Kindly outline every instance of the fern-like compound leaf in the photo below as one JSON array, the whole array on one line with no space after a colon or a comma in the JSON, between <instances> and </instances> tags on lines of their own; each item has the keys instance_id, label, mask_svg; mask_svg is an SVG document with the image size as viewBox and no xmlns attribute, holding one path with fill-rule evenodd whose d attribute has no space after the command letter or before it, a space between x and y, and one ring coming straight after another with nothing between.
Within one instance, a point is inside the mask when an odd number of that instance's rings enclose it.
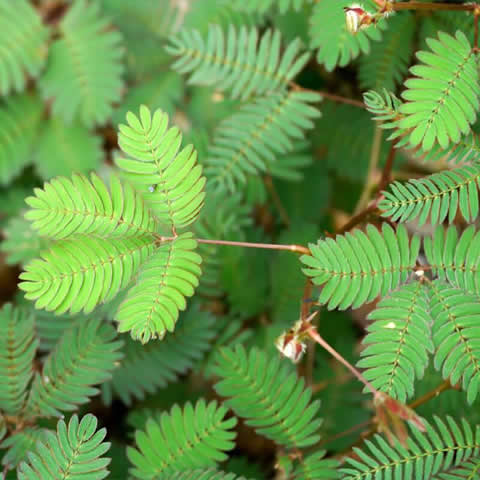
<instances>
[{"instance_id":1,"label":"fern-like compound leaf","mask_svg":"<svg viewBox=\"0 0 480 480\"><path fill-rule=\"evenodd\" d=\"M444 378L449 378L452 385L456 385L460 380L463 388L467 393L467 401L471 404L477 396L479 391L480 377L480 305L478 296L467 293L460 289L451 287L439 281L435 281L430 285L431 307L431 313L433 320L433 338L435 345L435 355L434 359L437 370L441 370Z\"/></svg>"},{"instance_id":2,"label":"fern-like compound leaf","mask_svg":"<svg viewBox=\"0 0 480 480\"><path fill-rule=\"evenodd\" d=\"M313 128L313 119L320 116L320 112L310 104L321 100L321 96L312 92L298 91L291 91L282 93L276 93L264 98L260 98L253 102L242 107L239 111L223 121L216 129L212 145L209 149L206 170L210 182L217 188L221 190L234 191L238 188L238 184L245 184L249 175L257 175L261 172L266 170L269 163L275 163L277 156L291 152L294 148L292 139L303 139L305 130Z\"/></svg>"},{"instance_id":3,"label":"fern-like compound leaf","mask_svg":"<svg viewBox=\"0 0 480 480\"><path fill-rule=\"evenodd\" d=\"M35 147L34 162L36 170L42 179L47 180L55 176L62 175L69 176L72 172L85 173L99 168L103 159L104 153L102 149L100 136L95 135L81 124L76 123L69 125L57 117L49 118Z\"/></svg>"},{"instance_id":4,"label":"fern-like compound leaf","mask_svg":"<svg viewBox=\"0 0 480 480\"><path fill-rule=\"evenodd\" d=\"M193 305L181 318L173 334L169 335L161 342L151 342L146 345L142 345L126 337L125 356L120 367L114 370L111 385L114 394L121 398L124 403L130 406L134 399L143 399L146 393L153 393L178 379L178 376L184 374L199 362L210 348L210 343L216 332L214 328L215 320L209 313L200 311L197 305Z\"/></svg>"},{"instance_id":5,"label":"fern-like compound leaf","mask_svg":"<svg viewBox=\"0 0 480 480\"><path fill-rule=\"evenodd\" d=\"M446 230L442 226L438 226L432 236L428 236L424 238L424 249L427 260L431 268L433 274L443 281L450 283L453 287L457 287L475 295L480 293L480 232L476 232L473 225L464 230L459 239L457 229L453 225Z\"/></svg>"},{"instance_id":6,"label":"fern-like compound leaf","mask_svg":"<svg viewBox=\"0 0 480 480\"><path fill-rule=\"evenodd\" d=\"M309 53L300 54L301 41L297 39L290 43L282 55L281 50L281 34L277 31L267 30L260 38L256 28L249 30L244 26L238 31L233 25L229 25L228 34L224 33L219 25L211 25L208 32L208 37L204 40L198 31L181 30L177 37L174 37L168 51L173 55L180 58L173 64L172 68L183 74L192 72L188 83L200 85L213 85L218 89L231 91L231 97L245 99L253 95L264 95L269 92L286 89L289 83L308 61Z\"/></svg>"},{"instance_id":7,"label":"fern-like compound leaf","mask_svg":"<svg viewBox=\"0 0 480 480\"><path fill-rule=\"evenodd\" d=\"M143 81L137 85L131 87L120 105L116 110L111 121L115 126L124 123L126 116L129 111L135 111L142 103L148 105L151 110L161 109L171 117L175 114L176 105L180 103L184 96L184 83L182 77L175 72L171 71L165 71L162 75L154 76L152 79Z\"/></svg>"},{"instance_id":8,"label":"fern-like compound leaf","mask_svg":"<svg viewBox=\"0 0 480 480\"><path fill-rule=\"evenodd\" d=\"M338 467L338 461L332 458L324 458L326 453L324 450L320 450L301 459L298 466L296 466L292 473L291 480L327 480L340 478L340 475L337 469Z\"/></svg>"},{"instance_id":9,"label":"fern-like compound leaf","mask_svg":"<svg viewBox=\"0 0 480 480\"><path fill-rule=\"evenodd\" d=\"M435 416L433 425L426 422L426 433L422 433L416 428L410 428L410 436L407 440L406 447L397 442L393 447L380 435L376 435L373 441L366 440L364 449L354 448L357 459L346 457L346 461L349 465L340 469L343 480L365 480L369 479L384 480L395 478L397 480L452 478L441 475L449 472L450 468L459 466L471 459L478 460L480 449L480 431L477 426L475 430L463 419L460 426L450 416L444 421Z\"/></svg>"},{"instance_id":10,"label":"fern-like compound leaf","mask_svg":"<svg viewBox=\"0 0 480 480\"><path fill-rule=\"evenodd\" d=\"M27 75L33 78L37 77L45 64L48 49L47 44L49 33L48 28L43 25L42 20L31 4L26 0L18 0L14 2L0 2L0 44L2 48L0 59L0 95L6 95L13 91L23 91L27 82Z\"/></svg>"},{"instance_id":11,"label":"fern-like compound leaf","mask_svg":"<svg viewBox=\"0 0 480 480\"><path fill-rule=\"evenodd\" d=\"M413 16L410 12L400 12L387 21L387 29L383 35L382 41L378 42L373 42L369 54L360 56L358 75L360 86L364 88L379 90L383 88L387 90L392 91L402 82L408 70L413 45L415 30L415 22Z\"/></svg>"},{"instance_id":12,"label":"fern-like compound leaf","mask_svg":"<svg viewBox=\"0 0 480 480\"><path fill-rule=\"evenodd\" d=\"M366 92L363 96L364 102L367 110L374 115L374 119L380 123L380 127L386 129L391 129L398 128L398 121L402 116L399 111L399 109L402 103L394 94L384 89L383 89L382 93L372 90Z\"/></svg>"},{"instance_id":13,"label":"fern-like compound leaf","mask_svg":"<svg viewBox=\"0 0 480 480\"><path fill-rule=\"evenodd\" d=\"M379 41L381 37L380 29L384 27L383 21L379 23L376 28L370 28L362 30L354 35L349 32L346 25L344 8L352 5L349 0L323 0L315 3L312 14L310 24L310 44L312 48L317 49L317 61L325 66L328 71L333 71L337 66L344 67L361 54L367 54L370 50L370 41Z\"/></svg>"},{"instance_id":14,"label":"fern-like compound leaf","mask_svg":"<svg viewBox=\"0 0 480 480\"><path fill-rule=\"evenodd\" d=\"M169 474L165 474L155 478L157 480L247 480L244 476L240 477L232 473L228 473L214 469L210 468L211 469L204 469L188 470Z\"/></svg>"},{"instance_id":15,"label":"fern-like compound leaf","mask_svg":"<svg viewBox=\"0 0 480 480\"><path fill-rule=\"evenodd\" d=\"M27 458L27 453L35 449L36 442L43 440L45 438L45 434L48 430L44 428L40 428L35 426L36 427L27 427L15 433L13 433L9 436L0 444L0 448L7 450L2 459L2 465L10 468L15 468L23 461Z\"/></svg>"},{"instance_id":16,"label":"fern-like compound leaf","mask_svg":"<svg viewBox=\"0 0 480 480\"><path fill-rule=\"evenodd\" d=\"M286 13L289 10L299 11L302 8L312 3L312 0L231 0L230 2L233 8L240 11L267 13L270 9L275 8L282 14Z\"/></svg>"},{"instance_id":17,"label":"fern-like compound leaf","mask_svg":"<svg viewBox=\"0 0 480 480\"><path fill-rule=\"evenodd\" d=\"M460 164L459 163L480 162L480 143L478 133L471 132L466 136L462 137L459 142L450 145L445 149L436 143L429 152L424 152L419 148L411 152L417 157L421 158L422 162L443 161Z\"/></svg>"},{"instance_id":18,"label":"fern-like compound leaf","mask_svg":"<svg viewBox=\"0 0 480 480\"><path fill-rule=\"evenodd\" d=\"M464 462L458 466L453 466L446 472L440 474L437 478L440 480L456 480L460 479L475 480L480 480L480 462L478 459L474 459Z\"/></svg>"},{"instance_id":19,"label":"fern-like compound leaf","mask_svg":"<svg viewBox=\"0 0 480 480\"><path fill-rule=\"evenodd\" d=\"M218 365L215 371L221 379L215 386L216 391L222 396L230 398L224 402L239 416L246 419L246 424L251 426L260 434L287 448L302 448L313 444L319 439L318 430L322 420L315 418L319 407L319 401L310 402L312 393L310 389L305 387L304 380L291 371L290 365L281 362L280 357L271 358L257 349L253 349L247 354L243 347L239 345L234 349L222 348L217 356Z\"/></svg>"},{"instance_id":20,"label":"fern-like compound leaf","mask_svg":"<svg viewBox=\"0 0 480 480\"><path fill-rule=\"evenodd\" d=\"M141 105L139 117L130 112L127 115L128 125L119 125L119 144L122 149L130 158L118 158L114 161L118 167L123 170L126 178L142 192L147 203L163 225L169 227L173 230L184 228L195 221L203 205L205 196L204 187L206 180L202 173L202 167L197 162L197 153L190 144L179 152L182 140L182 135L177 127L168 128L168 115L158 109L152 115L149 109Z\"/></svg>"},{"instance_id":21,"label":"fern-like compound leaf","mask_svg":"<svg viewBox=\"0 0 480 480\"><path fill-rule=\"evenodd\" d=\"M186 297L191 297L198 285L198 279L201 273L200 265L201 257L194 251L197 245L191 233L185 233L160 246L140 270L135 286L130 289L126 298L120 305L115 317L120 332L131 332L131 337L144 343L155 338L163 338L166 333L174 330L180 311L186 309Z\"/></svg>"},{"instance_id":22,"label":"fern-like compound leaf","mask_svg":"<svg viewBox=\"0 0 480 480\"><path fill-rule=\"evenodd\" d=\"M462 32L458 31L455 38L443 32L439 32L438 39L426 39L431 51L419 51L417 56L422 63L412 67L410 71L417 78L410 78L405 83L406 89L401 96L407 101L399 107L399 111L406 116L398 123L401 128L412 129L409 138L410 144L414 146L421 145L424 151L428 151L437 143L446 148L450 142L458 142L463 134L470 133L470 126L475 121L478 110L480 106L478 96L479 86L477 69L474 52L468 40Z\"/></svg>"},{"instance_id":23,"label":"fern-like compound leaf","mask_svg":"<svg viewBox=\"0 0 480 480\"><path fill-rule=\"evenodd\" d=\"M368 225L366 233L358 229L344 235L337 235L336 239L319 240L317 244L310 244L311 255L302 255L301 260L305 266L303 272L310 277L315 285L324 285L318 300L322 304L327 304L328 309L338 308L342 310L350 307L357 308L365 303L371 302L379 295L383 296L406 281L410 272L414 270L420 247L420 239L415 235L409 240L406 229L401 225L395 232L388 224L383 224L381 234L373 225Z\"/></svg>"},{"instance_id":24,"label":"fern-like compound leaf","mask_svg":"<svg viewBox=\"0 0 480 480\"><path fill-rule=\"evenodd\" d=\"M98 304L112 299L118 292L129 284L141 265L155 249L151 236L145 236L103 239L98 237L77 236L70 239L57 242L47 251L41 252L41 258L35 259L25 266L25 271L20 275L22 281L18 286L26 292L25 298L36 301L35 308L62 313L69 311L76 313L83 310L87 313L92 311Z\"/></svg>"},{"instance_id":25,"label":"fern-like compound leaf","mask_svg":"<svg viewBox=\"0 0 480 480\"><path fill-rule=\"evenodd\" d=\"M161 475L172 474L176 471L210 467L221 461L226 460L227 456L224 452L233 449L235 434L232 430L237 421L235 417L225 420L227 409L218 405L215 401L208 404L202 399L193 406L188 402L182 410L178 405L174 405L169 413L165 412L155 418L150 418L147 422L145 430L137 430L135 436L137 448L129 447L126 452L134 467L131 472L135 478L148 480L157 478Z\"/></svg>"},{"instance_id":26,"label":"fern-like compound leaf","mask_svg":"<svg viewBox=\"0 0 480 480\"><path fill-rule=\"evenodd\" d=\"M429 361L429 353L433 353L433 343L431 337L431 319L429 312L428 300L423 283L415 282L399 289L380 301L368 318L375 321L367 329L368 333L363 342L368 345L361 353L363 358L356 365L367 370L362 372L375 388L404 403L414 392L414 383L416 378L422 378Z\"/></svg>"},{"instance_id":27,"label":"fern-like compound leaf","mask_svg":"<svg viewBox=\"0 0 480 480\"><path fill-rule=\"evenodd\" d=\"M5 304L0 311L0 410L6 415L18 415L23 409L27 394L27 389L33 374L33 362L39 341L35 338L34 319L32 315L18 308L14 308L11 304Z\"/></svg>"},{"instance_id":28,"label":"fern-like compound leaf","mask_svg":"<svg viewBox=\"0 0 480 480\"><path fill-rule=\"evenodd\" d=\"M38 442L34 451L28 453L28 460L21 463L18 469L18 480L24 480L100 480L108 476L107 466L110 462L109 458L102 457L110 447L110 443L103 442L106 435L106 428L97 430L97 418L91 414L87 414L80 421L77 415L73 415L67 425L62 419L58 422L56 432L46 431L44 439Z\"/></svg>"},{"instance_id":29,"label":"fern-like compound leaf","mask_svg":"<svg viewBox=\"0 0 480 480\"><path fill-rule=\"evenodd\" d=\"M444 223L447 218L450 223L455 219L458 209L467 222L473 222L477 217L479 213L478 187L480 179L480 165L475 165L462 167L452 170L446 170L419 180L415 179L410 180L405 184L396 181L389 185L392 192L383 192L385 198L379 202L379 208L383 210L382 215L390 218L395 222L404 222L417 219L419 227L428 221L433 225Z\"/></svg>"},{"instance_id":30,"label":"fern-like compound leaf","mask_svg":"<svg viewBox=\"0 0 480 480\"><path fill-rule=\"evenodd\" d=\"M106 29L108 22L100 15L99 3L81 0L73 2L60 23L60 36L51 46L46 70L39 83L44 98L53 98L52 112L69 122L76 118L86 126L105 123L112 114L113 104L120 99L123 86L122 76L123 72L122 60L123 52L121 37L117 31Z\"/></svg>"},{"instance_id":31,"label":"fern-like compound leaf","mask_svg":"<svg viewBox=\"0 0 480 480\"><path fill-rule=\"evenodd\" d=\"M41 251L49 246L50 241L41 237L37 232L33 230L30 222L21 217L11 217L5 226L3 232L4 238L0 245L0 250L6 254L6 263L11 265L18 264L25 264L37 257Z\"/></svg>"},{"instance_id":32,"label":"fern-like compound leaf","mask_svg":"<svg viewBox=\"0 0 480 480\"><path fill-rule=\"evenodd\" d=\"M18 175L25 166L30 162L33 148L33 143L37 136L43 112L43 106L41 100L37 97L26 93L7 97L0 107L0 184L5 185Z\"/></svg>"},{"instance_id":33,"label":"fern-like compound leaf","mask_svg":"<svg viewBox=\"0 0 480 480\"><path fill-rule=\"evenodd\" d=\"M116 339L116 333L113 327L99 319L91 319L66 331L61 340L47 358L41 373L36 373L25 410L29 416L62 416L61 411L72 411L77 409L79 405L86 403L90 397L97 394L99 390L94 386L111 378L112 372L122 355L119 351L123 343Z\"/></svg>"},{"instance_id":34,"label":"fern-like compound leaf","mask_svg":"<svg viewBox=\"0 0 480 480\"><path fill-rule=\"evenodd\" d=\"M25 202L32 208L25 214L25 218L33 222L33 228L42 235L56 239L68 238L76 234L94 235L105 238L153 234L156 229L156 222L139 193L129 184L122 185L117 177L112 175L110 179L110 192L103 182L96 174L92 173L89 181L87 176L80 174L74 174L71 179L64 177L57 177L44 184L44 189L34 189L35 196L28 197Z\"/></svg>"}]
</instances>

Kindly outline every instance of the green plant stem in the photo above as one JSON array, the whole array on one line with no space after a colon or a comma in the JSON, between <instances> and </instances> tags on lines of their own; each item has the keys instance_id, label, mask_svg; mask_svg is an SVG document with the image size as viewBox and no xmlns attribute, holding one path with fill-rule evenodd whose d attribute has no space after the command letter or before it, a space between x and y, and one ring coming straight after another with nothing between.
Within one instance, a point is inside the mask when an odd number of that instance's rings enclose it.
<instances>
[{"instance_id":1,"label":"green plant stem","mask_svg":"<svg viewBox=\"0 0 480 480\"><path fill-rule=\"evenodd\" d=\"M266 175L264 179L264 183L269 191L273 201L278 211L279 211L280 217L285 225L289 227L291 223L287 212L281 201L280 197L277 192L273 183L271 175Z\"/></svg>"},{"instance_id":2,"label":"green plant stem","mask_svg":"<svg viewBox=\"0 0 480 480\"><path fill-rule=\"evenodd\" d=\"M381 146L383 130L376 124L372 143L367 178L363 189L354 211L355 215L362 211L365 207L369 199L374 182L374 178L380 158Z\"/></svg>"}]
</instances>

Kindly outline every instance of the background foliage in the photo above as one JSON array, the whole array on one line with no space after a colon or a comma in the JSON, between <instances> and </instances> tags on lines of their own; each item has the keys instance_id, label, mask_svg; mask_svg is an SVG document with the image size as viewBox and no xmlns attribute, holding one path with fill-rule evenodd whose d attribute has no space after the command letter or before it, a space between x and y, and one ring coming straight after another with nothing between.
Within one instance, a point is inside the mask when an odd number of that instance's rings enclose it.
<instances>
[{"instance_id":1,"label":"background foliage","mask_svg":"<svg viewBox=\"0 0 480 480\"><path fill-rule=\"evenodd\" d=\"M348 0L0 0L0 370L0 454L3 479L158 479L194 480L439 479L480 478L480 338L479 127L478 15L475 5L411 3L391 7L399 10L352 34L344 18ZM296 366L279 355L274 341L313 309L321 310L315 324L322 337L365 376L375 389L411 406L425 421L425 432L409 426L408 438L392 441L373 410L368 391L324 350L308 341L308 352ZM226 247L215 240L269 245L262 249ZM381 0L363 5L367 12L380 11Z\"/></svg>"}]
</instances>

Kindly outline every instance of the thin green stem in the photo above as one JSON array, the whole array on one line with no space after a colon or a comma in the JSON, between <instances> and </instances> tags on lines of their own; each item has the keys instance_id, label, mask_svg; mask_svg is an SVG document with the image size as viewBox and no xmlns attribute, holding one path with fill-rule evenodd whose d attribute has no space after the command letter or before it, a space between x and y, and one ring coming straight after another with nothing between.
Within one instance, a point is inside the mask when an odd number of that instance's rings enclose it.
<instances>
[{"instance_id":1,"label":"thin green stem","mask_svg":"<svg viewBox=\"0 0 480 480\"><path fill-rule=\"evenodd\" d=\"M355 215L363 210L368 202L371 193L375 175L379 161L381 150L382 135L383 131L378 125L376 125L372 142L367 178L362 192L355 208L354 213Z\"/></svg>"}]
</instances>

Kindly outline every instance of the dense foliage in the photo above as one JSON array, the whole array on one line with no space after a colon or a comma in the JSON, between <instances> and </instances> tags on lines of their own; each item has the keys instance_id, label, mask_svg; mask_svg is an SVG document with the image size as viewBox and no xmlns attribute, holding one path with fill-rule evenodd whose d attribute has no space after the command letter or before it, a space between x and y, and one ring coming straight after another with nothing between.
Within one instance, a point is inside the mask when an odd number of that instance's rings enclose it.
<instances>
[{"instance_id":1,"label":"dense foliage","mask_svg":"<svg viewBox=\"0 0 480 480\"><path fill-rule=\"evenodd\" d=\"M152 479L161 480L480 479L480 233L478 229L480 170L480 123L479 30L480 4L370 1L365 5L333 0L0 0L0 197L1 201L0 416L0 454L3 479L42 480Z\"/></svg>"}]
</instances>

